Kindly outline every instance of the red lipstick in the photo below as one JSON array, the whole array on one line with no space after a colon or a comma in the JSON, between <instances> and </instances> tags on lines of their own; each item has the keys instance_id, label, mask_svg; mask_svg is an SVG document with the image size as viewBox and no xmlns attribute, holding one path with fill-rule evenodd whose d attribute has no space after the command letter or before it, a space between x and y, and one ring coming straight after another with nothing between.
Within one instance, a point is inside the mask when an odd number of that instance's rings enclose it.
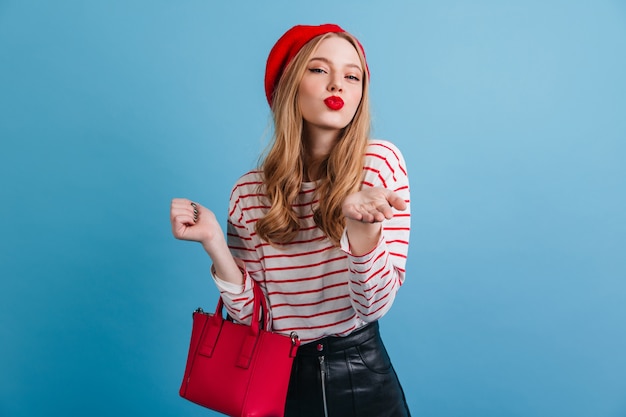
<instances>
[{"instance_id":1,"label":"red lipstick","mask_svg":"<svg viewBox=\"0 0 626 417\"><path fill-rule=\"evenodd\" d=\"M344 102L341 97L335 96L330 96L324 100L324 102L328 108L335 111L339 110L344 106Z\"/></svg>"}]
</instances>

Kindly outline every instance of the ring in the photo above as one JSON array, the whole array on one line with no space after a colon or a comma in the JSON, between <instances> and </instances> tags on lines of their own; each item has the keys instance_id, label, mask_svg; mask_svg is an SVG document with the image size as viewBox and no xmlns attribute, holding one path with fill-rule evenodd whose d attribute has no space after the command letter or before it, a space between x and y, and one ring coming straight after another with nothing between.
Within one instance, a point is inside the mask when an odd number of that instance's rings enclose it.
<instances>
[{"instance_id":1,"label":"ring","mask_svg":"<svg viewBox=\"0 0 626 417\"><path fill-rule=\"evenodd\" d=\"M193 218L194 222L197 222L198 218L198 212L199 214L196 203L192 202L190 203L193 208Z\"/></svg>"}]
</instances>

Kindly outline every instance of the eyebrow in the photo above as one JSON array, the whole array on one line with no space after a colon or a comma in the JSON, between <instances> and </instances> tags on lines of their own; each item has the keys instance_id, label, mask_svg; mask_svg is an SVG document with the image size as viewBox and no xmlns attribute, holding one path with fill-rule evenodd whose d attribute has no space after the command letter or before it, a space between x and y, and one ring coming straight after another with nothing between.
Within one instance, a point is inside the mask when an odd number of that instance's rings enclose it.
<instances>
[{"instance_id":1,"label":"eyebrow","mask_svg":"<svg viewBox=\"0 0 626 417\"><path fill-rule=\"evenodd\" d=\"M324 62L329 65L332 65L332 63L329 59L322 57L312 57L309 61L309 62L314 61L320 61ZM362 73L363 71L360 65L355 64L353 63L349 63L344 66L346 67L350 67L354 68L358 70Z\"/></svg>"}]
</instances>

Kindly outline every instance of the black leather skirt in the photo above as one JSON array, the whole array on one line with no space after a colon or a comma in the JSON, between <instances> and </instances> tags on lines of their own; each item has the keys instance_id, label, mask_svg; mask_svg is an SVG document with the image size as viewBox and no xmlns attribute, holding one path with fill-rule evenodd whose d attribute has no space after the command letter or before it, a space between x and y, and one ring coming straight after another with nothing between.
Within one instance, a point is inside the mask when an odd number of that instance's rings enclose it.
<instances>
[{"instance_id":1,"label":"black leather skirt","mask_svg":"<svg viewBox=\"0 0 626 417\"><path fill-rule=\"evenodd\" d=\"M345 337L328 337L300 346L293 364L285 411L285 417L406 417L410 414L403 391L380 336L378 322L373 322Z\"/></svg>"}]
</instances>

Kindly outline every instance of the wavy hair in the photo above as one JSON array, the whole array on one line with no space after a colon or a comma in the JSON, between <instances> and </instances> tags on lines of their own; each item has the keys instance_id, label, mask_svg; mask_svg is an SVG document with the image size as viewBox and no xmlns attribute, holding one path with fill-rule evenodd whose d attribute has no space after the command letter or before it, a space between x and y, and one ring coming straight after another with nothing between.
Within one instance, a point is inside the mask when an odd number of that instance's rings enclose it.
<instances>
[{"instance_id":1,"label":"wavy hair","mask_svg":"<svg viewBox=\"0 0 626 417\"><path fill-rule=\"evenodd\" d=\"M269 209L265 215L256 222L256 231L259 236L272 244L284 244L293 240L300 229L300 223L297 214L291 206L297 201L306 170L311 168L305 166L305 150L303 140L303 129L304 121L298 105L297 95L300 82L306 70L311 56L323 40L332 36L339 36L349 41L357 51L364 70L362 84L363 89L361 101L351 122L341 131L338 139L329 155L323 161L316 161L316 197L320 203L314 210L314 221L336 247L346 226L341 207L346 196L359 190L362 181L364 156L370 134L370 118L368 94L369 75L364 54L357 39L345 32L325 34L313 39L302 48L286 68L278 83L273 98L272 110L274 125L274 135L269 150L260 163Z\"/></svg>"}]
</instances>

